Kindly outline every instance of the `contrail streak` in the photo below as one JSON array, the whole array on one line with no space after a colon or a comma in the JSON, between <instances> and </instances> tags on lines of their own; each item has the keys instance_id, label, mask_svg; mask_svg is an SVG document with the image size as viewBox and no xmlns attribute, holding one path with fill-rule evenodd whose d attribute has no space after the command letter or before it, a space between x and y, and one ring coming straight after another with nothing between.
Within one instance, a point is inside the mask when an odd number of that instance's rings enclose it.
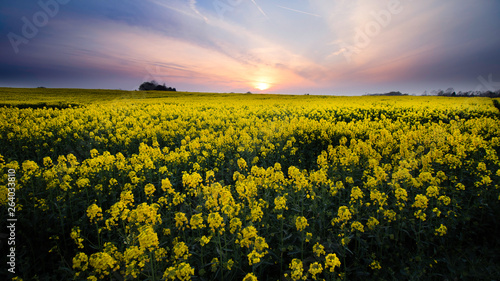
<instances>
[{"instance_id":1,"label":"contrail streak","mask_svg":"<svg viewBox=\"0 0 500 281\"><path fill-rule=\"evenodd\" d=\"M281 6L279 5L275 5L281 8L285 9L299 13L300 13L313 16L318 17L322 17L319 15L315 14L302 11L286 7Z\"/></svg>"},{"instance_id":2,"label":"contrail streak","mask_svg":"<svg viewBox=\"0 0 500 281\"><path fill-rule=\"evenodd\" d=\"M189 3L190 8L198 15L205 20L206 23L209 20L199 12L196 6L197 1L195 0L190 0Z\"/></svg>"},{"instance_id":3,"label":"contrail streak","mask_svg":"<svg viewBox=\"0 0 500 281\"><path fill-rule=\"evenodd\" d=\"M254 4L265 17L268 18L267 14L263 11L261 7L257 4L255 0L251 0Z\"/></svg>"}]
</instances>

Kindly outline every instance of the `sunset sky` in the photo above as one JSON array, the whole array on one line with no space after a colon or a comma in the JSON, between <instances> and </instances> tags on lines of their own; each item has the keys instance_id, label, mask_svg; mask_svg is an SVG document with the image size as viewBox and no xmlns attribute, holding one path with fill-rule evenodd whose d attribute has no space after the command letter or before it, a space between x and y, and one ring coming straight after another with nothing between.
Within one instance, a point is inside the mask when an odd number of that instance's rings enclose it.
<instances>
[{"instance_id":1,"label":"sunset sky","mask_svg":"<svg viewBox=\"0 0 500 281\"><path fill-rule=\"evenodd\" d=\"M377 0L202 0L44 0L36 1L2 0L0 4L0 87L22 87L93 88L134 90L144 81L154 80L184 91L223 92L265 92L283 94L319 94L352 95L385 92L395 90L418 94L428 91L452 87L456 90L500 90L500 1L492 0L393 1Z\"/></svg>"}]
</instances>

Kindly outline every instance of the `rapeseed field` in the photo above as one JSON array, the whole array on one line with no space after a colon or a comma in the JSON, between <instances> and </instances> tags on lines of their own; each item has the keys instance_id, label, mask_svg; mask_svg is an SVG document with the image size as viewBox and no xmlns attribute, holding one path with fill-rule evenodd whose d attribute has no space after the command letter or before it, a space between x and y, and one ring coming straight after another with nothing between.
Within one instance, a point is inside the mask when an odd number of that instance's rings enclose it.
<instances>
[{"instance_id":1,"label":"rapeseed field","mask_svg":"<svg viewBox=\"0 0 500 281\"><path fill-rule=\"evenodd\" d=\"M133 92L62 89L0 89L6 103L0 109L0 201L3 224L7 222L12 195L9 190L10 174L15 170L15 234L16 272L7 276L22 280L383 280L437 280L494 279L500 277L500 225L500 113L489 98L403 97L366 96L352 97ZM2 237L2 247L9 247ZM10 260L3 255L3 265Z\"/></svg>"}]
</instances>

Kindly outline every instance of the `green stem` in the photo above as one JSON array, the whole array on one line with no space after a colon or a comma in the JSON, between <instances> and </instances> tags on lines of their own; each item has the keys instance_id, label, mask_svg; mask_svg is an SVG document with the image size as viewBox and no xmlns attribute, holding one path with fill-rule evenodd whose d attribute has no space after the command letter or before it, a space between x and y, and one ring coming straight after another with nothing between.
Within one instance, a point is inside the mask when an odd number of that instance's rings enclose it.
<instances>
[{"instance_id":1,"label":"green stem","mask_svg":"<svg viewBox=\"0 0 500 281\"><path fill-rule=\"evenodd\" d=\"M218 233L217 232L217 237L219 252L219 257L220 259L219 264L222 264L223 262L223 256L222 252L223 250L221 244L220 236L222 236ZM220 280L223 280L224 275L223 272L224 271L223 266L220 266L221 273L220 278Z\"/></svg>"},{"instance_id":2,"label":"green stem","mask_svg":"<svg viewBox=\"0 0 500 281\"><path fill-rule=\"evenodd\" d=\"M284 220L285 219L281 218L280 237L280 244L279 248L280 252L280 277L282 276L283 272L283 234Z\"/></svg>"},{"instance_id":3,"label":"green stem","mask_svg":"<svg viewBox=\"0 0 500 281\"><path fill-rule=\"evenodd\" d=\"M99 226L97 225L97 221L96 224L96 228L97 232L98 244L99 249L102 249L101 236L99 230Z\"/></svg>"},{"instance_id":4,"label":"green stem","mask_svg":"<svg viewBox=\"0 0 500 281\"><path fill-rule=\"evenodd\" d=\"M201 247L200 251L201 257L200 255L201 261L201 266L204 266L205 265L204 260L204 246L201 246L201 243L200 246ZM197 237L201 237L201 231L199 230L197 231L198 235Z\"/></svg>"},{"instance_id":5,"label":"green stem","mask_svg":"<svg viewBox=\"0 0 500 281\"><path fill-rule=\"evenodd\" d=\"M151 252L150 251L149 256L151 263L152 276L152 280L155 281L157 280L156 277L155 260L153 254L153 252Z\"/></svg>"},{"instance_id":6,"label":"green stem","mask_svg":"<svg viewBox=\"0 0 500 281\"><path fill-rule=\"evenodd\" d=\"M303 260L304 252L304 245L305 235L303 231L301 231L302 236L301 243L301 260Z\"/></svg>"}]
</instances>

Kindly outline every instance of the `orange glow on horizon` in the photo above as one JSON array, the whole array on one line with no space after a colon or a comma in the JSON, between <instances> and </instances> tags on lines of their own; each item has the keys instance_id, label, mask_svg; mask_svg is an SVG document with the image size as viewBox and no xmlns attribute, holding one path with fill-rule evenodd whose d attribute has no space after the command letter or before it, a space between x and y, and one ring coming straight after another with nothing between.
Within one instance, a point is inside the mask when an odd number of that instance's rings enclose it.
<instances>
[{"instance_id":1,"label":"orange glow on horizon","mask_svg":"<svg viewBox=\"0 0 500 281\"><path fill-rule=\"evenodd\" d=\"M256 82L255 88L260 90L263 91L261 90L266 90L270 88L272 86L268 83L264 82L258 82L257 84Z\"/></svg>"}]
</instances>

